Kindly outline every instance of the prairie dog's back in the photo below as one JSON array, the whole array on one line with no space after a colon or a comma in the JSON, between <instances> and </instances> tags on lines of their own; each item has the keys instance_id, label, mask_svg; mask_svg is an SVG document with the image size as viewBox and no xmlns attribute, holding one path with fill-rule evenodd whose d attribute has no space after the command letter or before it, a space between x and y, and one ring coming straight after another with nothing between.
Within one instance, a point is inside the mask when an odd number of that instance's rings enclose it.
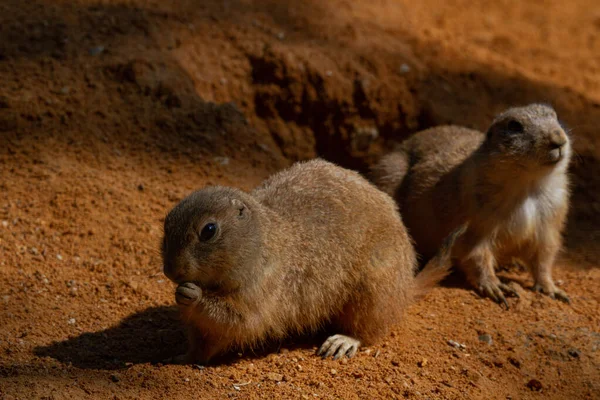
<instances>
[{"instance_id":1,"label":"prairie dog's back","mask_svg":"<svg viewBox=\"0 0 600 400\"><path fill-rule=\"evenodd\" d=\"M298 164L273 176L251 193L265 207L274 212L281 219L277 233L286 239L278 252L286 264L279 279L288 283L284 291L278 288L289 303L285 307L289 316L303 309L310 310L301 318L318 320L326 308L342 306L358 287L360 277L379 273L368 270L373 266L372 257L375 251L387 264L394 258L397 268L383 267L380 273L391 274L388 280L399 280L399 284L389 284L398 291L397 296L402 299L408 296L416 266L416 258L409 237L399 216L395 202L357 173L322 160L314 160Z\"/></svg>"},{"instance_id":2,"label":"prairie dog's back","mask_svg":"<svg viewBox=\"0 0 600 400\"><path fill-rule=\"evenodd\" d=\"M401 191L406 189L410 186L412 190L423 191L435 184L439 178L461 163L480 146L485 137L483 133L469 128L451 125L426 129L415 134L401 143L391 152L382 157L380 161L370 169L370 179L382 190L392 197L398 196ZM415 188L412 182L406 182L405 179L412 168L419 170L427 169L428 173L426 179L414 182Z\"/></svg>"},{"instance_id":3,"label":"prairie dog's back","mask_svg":"<svg viewBox=\"0 0 600 400\"><path fill-rule=\"evenodd\" d=\"M253 196L264 206L274 211L286 221L296 226L299 232L320 232L326 234L340 235L345 233L360 234L362 230L382 219L397 227L402 225L400 221L389 221L391 215L398 215L395 202L357 173L344 169L326 161L318 159L296 165L273 176L252 192ZM359 222L367 220L369 222L361 227ZM354 246L359 242L353 242Z\"/></svg>"}]
</instances>

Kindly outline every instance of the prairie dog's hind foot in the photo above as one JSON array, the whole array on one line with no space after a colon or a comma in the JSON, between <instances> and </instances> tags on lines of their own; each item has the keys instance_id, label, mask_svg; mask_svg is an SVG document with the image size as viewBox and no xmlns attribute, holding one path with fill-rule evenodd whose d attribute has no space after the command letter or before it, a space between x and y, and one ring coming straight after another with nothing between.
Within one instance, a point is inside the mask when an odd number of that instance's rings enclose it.
<instances>
[{"instance_id":1,"label":"prairie dog's hind foot","mask_svg":"<svg viewBox=\"0 0 600 400\"><path fill-rule=\"evenodd\" d=\"M562 301L570 305L570 299L566 293L562 290L556 287L555 283L551 282L545 283L536 282L533 288L533 291L547 295L551 298Z\"/></svg>"},{"instance_id":2,"label":"prairie dog's hind foot","mask_svg":"<svg viewBox=\"0 0 600 400\"><path fill-rule=\"evenodd\" d=\"M317 352L317 355L322 356L323 359L333 356L334 361L346 355L349 358L353 357L356 353L361 344L360 341L351 337L339 334L330 336L322 345Z\"/></svg>"},{"instance_id":3,"label":"prairie dog's hind foot","mask_svg":"<svg viewBox=\"0 0 600 400\"><path fill-rule=\"evenodd\" d=\"M202 296L202 291L200 287L193 283L189 282L186 282L179 285L176 290L175 296L177 304L183 306L188 306L194 304L198 302Z\"/></svg>"}]
</instances>

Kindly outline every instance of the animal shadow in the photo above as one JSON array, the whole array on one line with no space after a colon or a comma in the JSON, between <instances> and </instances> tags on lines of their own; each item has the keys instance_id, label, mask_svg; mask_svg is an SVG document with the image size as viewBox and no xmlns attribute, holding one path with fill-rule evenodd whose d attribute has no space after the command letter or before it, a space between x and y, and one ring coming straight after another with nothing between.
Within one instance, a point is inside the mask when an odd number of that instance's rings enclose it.
<instances>
[{"instance_id":1,"label":"animal shadow","mask_svg":"<svg viewBox=\"0 0 600 400\"><path fill-rule=\"evenodd\" d=\"M67 364L84 369L94 369L115 370L127 368L134 364L150 363L155 364L164 363L166 359L184 353L187 348L187 340L184 327L180 321L177 306L153 307L127 317L117 325L98 332L87 332L72 338L45 346L40 346L34 349L34 355L41 357L50 357ZM312 334L293 336L283 341L267 341L253 349L246 349L243 353L238 351L230 351L211 360L211 365L223 365L234 364L242 358L259 359L285 350L302 349L311 352L326 339L328 333L324 330Z\"/></svg>"},{"instance_id":2,"label":"animal shadow","mask_svg":"<svg viewBox=\"0 0 600 400\"><path fill-rule=\"evenodd\" d=\"M141 312L133 314L127 317L117 325L98 332L88 332L67 340L35 348L34 353L41 357L50 357L64 363L69 363L79 368L90 369L106 369L110 370L125 368L132 364L145 363L156 363L171 356L182 353L186 350L186 339L183 327L179 320L179 315L176 306L162 306L149 308Z\"/></svg>"}]
</instances>

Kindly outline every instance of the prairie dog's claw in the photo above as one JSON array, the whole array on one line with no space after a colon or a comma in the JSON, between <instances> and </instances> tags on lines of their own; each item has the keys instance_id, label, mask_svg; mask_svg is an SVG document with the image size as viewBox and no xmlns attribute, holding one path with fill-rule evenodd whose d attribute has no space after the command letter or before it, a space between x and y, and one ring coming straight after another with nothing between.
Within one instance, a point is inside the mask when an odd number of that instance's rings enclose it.
<instances>
[{"instance_id":1,"label":"prairie dog's claw","mask_svg":"<svg viewBox=\"0 0 600 400\"><path fill-rule=\"evenodd\" d=\"M349 358L353 357L356 353L360 345L360 341L351 337L339 334L329 337L318 350L316 354L323 357L324 359L333 356L334 361L346 355Z\"/></svg>"}]
</instances>

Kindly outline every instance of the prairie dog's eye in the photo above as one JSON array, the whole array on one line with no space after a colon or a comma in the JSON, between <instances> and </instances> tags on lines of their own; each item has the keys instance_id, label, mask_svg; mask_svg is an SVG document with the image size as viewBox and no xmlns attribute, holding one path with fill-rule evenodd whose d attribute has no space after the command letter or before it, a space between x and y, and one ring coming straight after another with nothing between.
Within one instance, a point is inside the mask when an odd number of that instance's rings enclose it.
<instances>
[{"instance_id":1,"label":"prairie dog's eye","mask_svg":"<svg viewBox=\"0 0 600 400\"><path fill-rule=\"evenodd\" d=\"M204 242L208 241L214 237L217 231L217 224L213 223L207 223L202 229L199 235L199 237L200 241Z\"/></svg>"},{"instance_id":2,"label":"prairie dog's eye","mask_svg":"<svg viewBox=\"0 0 600 400\"><path fill-rule=\"evenodd\" d=\"M524 129L523 125L519 121L512 119L508 121L507 125L507 129L512 133L521 133L525 130Z\"/></svg>"}]
</instances>

